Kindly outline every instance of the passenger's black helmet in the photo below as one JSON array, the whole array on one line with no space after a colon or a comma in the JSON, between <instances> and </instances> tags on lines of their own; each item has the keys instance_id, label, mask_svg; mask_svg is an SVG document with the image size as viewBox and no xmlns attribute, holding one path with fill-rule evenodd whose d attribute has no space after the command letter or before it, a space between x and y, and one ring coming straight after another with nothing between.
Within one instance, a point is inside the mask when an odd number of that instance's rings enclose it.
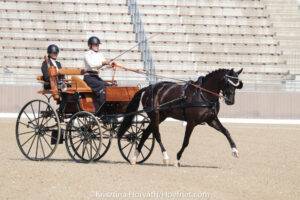
<instances>
[{"instance_id":1,"label":"passenger's black helmet","mask_svg":"<svg viewBox=\"0 0 300 200\"><path fill-rule=\"evenodd\" d=\"M57 45L53 44L52 44L48 46L47 51L48 54L55 53L59 53L59 49Z\"/></svg>"},{"instance_id":2,"label":"passenger's black helmet","mask_svg":"<svg viewBox=\"0 0 300 200\"><path fill-rule=\"evenodd\" d=\"M102 43L101 42L99 38L95 36L93 36L89 38L88 41L88 46L94 44L98 45Z\"/></svg>"}]
</instances>

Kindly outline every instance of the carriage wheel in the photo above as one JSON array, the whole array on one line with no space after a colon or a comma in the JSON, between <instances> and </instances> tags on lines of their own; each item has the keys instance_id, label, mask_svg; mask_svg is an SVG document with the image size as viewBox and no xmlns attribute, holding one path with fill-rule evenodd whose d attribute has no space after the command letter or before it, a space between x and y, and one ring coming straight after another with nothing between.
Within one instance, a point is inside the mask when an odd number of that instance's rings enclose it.
<instances>
[{"instance_id":1,"label":"carriage wheel","mask_svg":"<svg viewBox=\"0 0 300 200\"><path fill-rule=\"evenodd\" d=\"M122 137L118 139L118 146L122 156L126 161L130 162L129 160L134 153L134 152L138 145L141 139L143 131L147 128L150 122L149 118L144 114L139 114L134 117L131 127L125 133ZM145 142L141 150L141 152L137 159L137 163L140 164L146 161L150 156L154 148L155 142L155 138L154 138L152 133L151 133Z\"/></svg>"},{"instance_id":2,"label":"carriage wheel","mask_svg":"<svg viewBox=\"0 0 300 200\"><path fill-rule=\"evenodd\" d=\"M92 161L98 157L101 148L102 140L102 136L100 127L100 123L94 115L88 112L83 111L79 112L72 116L68 124L65 138L65 142L66 148L71 158L77 162L83 162L87 163Z\"/></svg>"},{"instance_id":3,"label":"carriage wheel","mask_svg":"<svg viewBox=\"0 0 300 200\"><path fill-rule=\"evenodd\" d=\"M101 121L100 121L102 137L102 146L98 156L93 160L95 161L99 161L108 151L111 145L111 142L114 135L115 129L115 124L111 123L104 123Z\"/></svg>"},{"instance_id":4,"label":"carriage wheel","mask_svg":"<svg viewBox=\"0 0 300 200\"><path fill-rule=\"evenodd\" d=\"M43 160L49 158L55 151L59 142L61 141L61 130L57 113L50 104L44 101L40 100L32 100L25 105L21 110L18 116L16 124L16 138L18 146L25 157L31 160Z\"/></svg>"}]
</instances>

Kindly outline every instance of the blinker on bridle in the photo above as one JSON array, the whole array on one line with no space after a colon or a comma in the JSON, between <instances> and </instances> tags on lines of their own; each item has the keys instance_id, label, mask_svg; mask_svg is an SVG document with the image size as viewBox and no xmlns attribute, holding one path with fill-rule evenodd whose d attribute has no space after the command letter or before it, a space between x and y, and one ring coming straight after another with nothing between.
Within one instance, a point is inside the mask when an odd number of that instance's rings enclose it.
<instances>
[{"instance_id":1,"label":"blinker on bridle","mask_svg":"<svg viewBox=\"0 0 300 200\"><path fill-rule=\"evenodd\" d=\"M229 75L225 75L226 79L226 81L232 85L232 86L237 87L239 86L240 82L240 81L238 77L234 77ZM229 79L234 79L239 81L236 83L235 83L231 80Z\"/></svg>"}]
</instances>

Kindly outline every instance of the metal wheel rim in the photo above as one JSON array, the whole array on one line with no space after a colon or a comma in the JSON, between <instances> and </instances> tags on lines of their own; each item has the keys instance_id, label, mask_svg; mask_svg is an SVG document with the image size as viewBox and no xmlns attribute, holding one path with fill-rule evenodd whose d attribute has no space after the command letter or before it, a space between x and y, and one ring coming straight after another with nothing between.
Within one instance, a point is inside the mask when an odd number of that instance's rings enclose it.
<instances>
[{"instance_id":1,"label":"metal wheel rim","mask_svg":"<svg viewBox=\"0 0 300 200\"><path fill-rule=\"evenodd\" d=\"M67 129L65 137L65 143L67 151L70 156L73 160L77 162L88 163L94 160L98 156L101 149L102 143L102 135L99 122L96 117L92 114L88 112L84 111L81 111L72 116L67 126ZM91 130L87 131L88 130L80 130L76 129L80 132L75 136L71 137L73 131L72 131L74 127L72 124L76 118L81 115L84 116L84 115L89 117L93 119L94 120L93 122L97 130L99 131L96 137L99 142L98 146L93 139L95 139L96 138L90 139L94 136L90 135L85 137L91 137L89 138L85 138L84 134L88 132L89 132L89 134L95 133ZM79 140L75 141L72 140L76 138L80 138ZM84 156L87 151L88 159ZM82 154L81 154L77 151L81 151ZM81 145L83 145L81 150ZM86 122L81 122L84 123ZM80 124L83 125L85 124ZM89 146L88 148L86 147Z\"/></svg>"},{"instance_id":2,"label":"metal wheel rim","mask_svg":"<svg viewBox=\"0 0 300 200\"><path fill-rule=\"evenodd\" d=\"M59 118L57 113L53 107L49 103L42 100L37 99L27 102L22 108L17 118L15 131L17 144L20 150L25 157L31 160L38 161L47 159L51 157L55 151L58 145L61 135L61 128L59 122ZM51 112L50 118L48 121L43 116L39 124L40 117L48 114L42 114L41 104L48 106L44 112L44 113ZM56 131L57 137L55 138L51 135L46 134L46 129L51 128L55 128L56 125L57 130ZM37 136L36 149L35 147L36 152L34 157L29 156L29 152L30 153L35 142ZM20 132L20 125L33 129L34 126L35 131L32 130L27 132ZM33 134L33 135L26 140L25 143L21 142L21 135L24 136L27 134ZM52 148L50 143L47 141L46 136L47 136L56 140L56 143L53 143L54 147ZM53 126L46 127L45 125L51 120L51 118L54 118L56 124ZM37 113L35 113L32 104L36 103L38 101L39 109ZM30 114L27 114L26 110L29 105L32 110L33 114L32 112L33 117L30 117ZM26 120L25 115L31 124L28 123L27 126L21 120L22 115ZM27 143L31 144L27 152L23 148ZM48 145L45 146L51 150L47 153L44 148L43 143ZM37 157L42 152L44 157ZM39 145L42 151L39 154ZM37 121L35 120L39 121L37 123L33 123ZM30 143L31 139L34 140ZM40 132L44 132L43 134Z\"/></svg>"},{"instance_id":3,"label":"metal wheel rim","mask_svg":"<svg viewBox=\"0 0 300 200\"><path fill-rule=\"evenodd\" d=\"M131 131L131 133L127 131L123 136L122 138L118 139L118 146L122 156L127 162L130 162L129 158L130 158L135 149L139 143L139 142L136 141L131 143L126 139L127 136L132 134L132 133L135 130ZM147 141L151 143L150 145L145 146L145 143L140 154L137 160L137 164L140 164L144 162L149 158L153 151L155 144L155 138L153 137L153 133L151 133L148 138L145 142L146 143ZM149 125L149 118L146 116L142 114L139 114L139 116L143 117L143 121L142 119L140 123L136 123L138 124L142 124L143 123L148 125L142 127L144 131L144 129ZM141 139L142 132L139 131L139 130L136 132L139 132L137 137L140 139L138 141ZM125 148L129 148L128 152L125 153L124 150ZM127 144L123 145L121 144L125 139L126 143ZM143 153L143 149L144 151L146 147L147 151L145 152L148 154ZM131 127L128 129L132 129L132 125ZM132 123L133 124L136 122Z\"/></svg>"}]
</instances>

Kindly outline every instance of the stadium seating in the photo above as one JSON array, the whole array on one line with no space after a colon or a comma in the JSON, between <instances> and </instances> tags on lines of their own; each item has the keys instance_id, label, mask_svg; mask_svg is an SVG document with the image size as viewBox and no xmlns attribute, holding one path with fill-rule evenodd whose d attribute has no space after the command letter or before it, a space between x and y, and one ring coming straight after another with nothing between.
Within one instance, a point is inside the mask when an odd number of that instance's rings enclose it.
<instances>
[{"instance_id":1,"label":"stadium seating","mask_svg":"<svg viewBox=\"0 0 300 200\"><path fill-rule=\"evenodd\" d=\"M287 75L299 73L300 55L300 16L296 0L178 0L138 0L138 7L147 36L157 35L148 41L153 58L157 73L164 76L175 76L181 78L193 78L208 71L223 67L244 68L245 76L249 81L271 79L282 80ZM17 77L25 77L23 81L33 80L35 75L40 74L40 67L47 45L54 43L62 49L59 57L63 65L69 67L83 67L82 57L86 48L86 41L89 36L96 35L100 37L103 43L101 47L107 58L114 58L137 43L126 0L88 0L84 1L72 0L5 0L0 2L0 36L1 58L0 65L6 78L1 78L0 80L14 80L12 73ZM143 68L141 53L137 47L117 59L124 65L131 68ZM141 80L141 76L127 72L120 72L117 76L121 81L129 77L133 80ZM109 72L103 72L103 76L109 77Z\"/></svg>"},{"instance_id":2,"label":"stadium seating","mask_svg":"<svg viewBox=\"0 0 300 200\"><path fill-rule=\"evenodd\" d=\"M163 33L150 41L150 47L155 62L156 70L165 69L192 69L200 71L210 71L216 68L229 66L237 68L242 67L249 73L254 71L267 73L278 72L286 73L288 70L277 39L265 7L262 1L243 1L237 0L229 1L225 0L215 1L180 1L168 0L156 1L138 0L139 7L146 32L153 34Z\"/></svg>"},{"instance_id":3,"label":"stadium seating","mask_svg":"<svg viewBox=\"0 0 300 200\"><path fill-rule=\"evenodd\" d=\"M135 38L126 1L120 0L104 1L89 0L84 2L65 0L38 1L34 0L16 1L8 0L0 2L0 10L1 14L0 23L0 44L3 57L1 58L0 65L3 70L1 79L2 83L9 79L12 82L19 82L30 83L35 82L35 76L41 73L40 68L48 45L54 43L60 47L61 51L58 58L65 67L83 67L83 58L84 52L87 48L87 40L89 36L96 35L103 41L101 47L104 54L108 59L112 59L136 44ZM128 67L142 69L143 66L138 48L135 48L118 58L118 62ZM116 75L121 81L132 76L135 81L146 78L128 72L118 72ZM107 70L102 72L102 76L106 78L111 77L111 71Z\"/></svg>"}]
</instances>

